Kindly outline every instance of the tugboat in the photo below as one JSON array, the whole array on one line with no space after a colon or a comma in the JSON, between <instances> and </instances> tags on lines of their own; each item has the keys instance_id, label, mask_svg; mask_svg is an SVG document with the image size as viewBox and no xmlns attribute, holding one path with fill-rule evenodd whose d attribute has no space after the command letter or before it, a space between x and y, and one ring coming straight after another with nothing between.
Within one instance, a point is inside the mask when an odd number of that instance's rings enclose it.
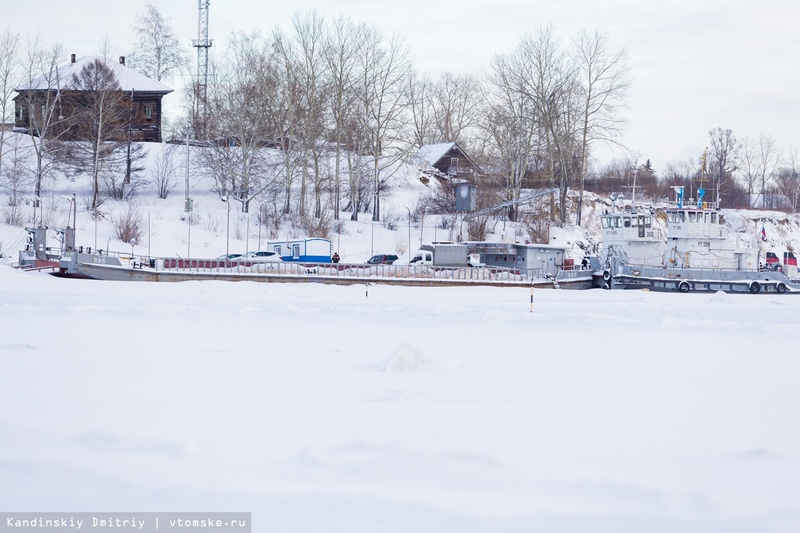
<instances>
[{"instance_id":1,"label":"tugboat","mask_svg":"<svg viewBox=\"0 0 800 533\"><path fill-rule=\"evenodd\" d=\"M633 212L629 220L619 216L622 226L616 235L616 216L606 216L603 225L603 238L608 240L605 266L611 277L610 285L619 288L645 288L654 290L688 292L692 291L759 292L785 293L789 291L800 291L800 284L790 280L781 268L762 268L762 254L758 248L756 237L733 233L725 225L718 199L712 202L705 200L705 191L701 187L697 192L697 201L684 205L684 187L674 187L675 198L665 210L667 227L666 238L662 241L654 229L650 236L646 223L643 227L641 215L637 215L635 230ZM637 236L644 235L637 240L624 238L634 232ZM615 228L605 227L613 221Z\"/></svg>"}]
</instances>

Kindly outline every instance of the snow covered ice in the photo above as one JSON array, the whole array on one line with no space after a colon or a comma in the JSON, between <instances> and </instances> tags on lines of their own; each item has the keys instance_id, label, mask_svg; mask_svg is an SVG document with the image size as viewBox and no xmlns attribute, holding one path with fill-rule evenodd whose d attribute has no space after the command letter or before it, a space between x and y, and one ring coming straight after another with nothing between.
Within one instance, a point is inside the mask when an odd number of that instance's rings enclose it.
<instances>
[{"instance_id":1,"label":"snow covered ice","mask_svg":"<svg viewBox=\"0 0 800 533\"><path fill-rule=\"evenodd\" d=\"M800 431L795 423L798 404L796 340L800 331L800 299L785 295L662 294L634 291L536 291L531 314L528 290L484 287L422 289L373 285L366 299L363 286L205 282L165 284L68 280L2 268L0 363L0 500L4 509L18 511L253 511L253 531L446 531L785 532L800 525ZM410 371L384 372L393 364Z\"/></svg>"}]
</instances>

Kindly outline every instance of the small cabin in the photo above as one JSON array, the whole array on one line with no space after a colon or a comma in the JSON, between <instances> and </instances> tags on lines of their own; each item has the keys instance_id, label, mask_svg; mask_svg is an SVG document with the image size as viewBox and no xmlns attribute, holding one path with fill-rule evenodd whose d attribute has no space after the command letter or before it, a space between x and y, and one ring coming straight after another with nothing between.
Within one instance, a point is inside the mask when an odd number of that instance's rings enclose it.
<instances>
[{"instance_id":1,"label":"small cabin","mask_svg":"<svg viewBox=\"0 0 800 533\"><path fill-rule=\"evenodd\" d=\"M457 142L430 144L422 146L415 155L423 172L432 170L440 176L449 179L462 179L474 183L483 173L482 169L467 155Z\"/></svg>"},{"instance_id":2,"label":"small cabin","mask_svg":"<svg viewBox=\"0 0 800 533\"><path fill-rule=\"evenodd\" d=\"M301 239L278 241L269 241L267 245L267 250L276 252L284 262L304 262L331 263L333 248L330 240L321 238L308 238Z\"/></svg>"},{"instance_id":3,"label":"small cabin","mask_svg":"<svg viewBox=\"0 0 800 533\"><path fill-rule=\"evenodd\" d=\"M530 277L539 277L554 276L561 270L568 270L576 267L573 259L568 257L569 247L546 244L538 244L475 242L468 243L470 252L479 253L481 262L488 267L494 267L511 269L526 273Z\"/></svg>"}]
</instances>

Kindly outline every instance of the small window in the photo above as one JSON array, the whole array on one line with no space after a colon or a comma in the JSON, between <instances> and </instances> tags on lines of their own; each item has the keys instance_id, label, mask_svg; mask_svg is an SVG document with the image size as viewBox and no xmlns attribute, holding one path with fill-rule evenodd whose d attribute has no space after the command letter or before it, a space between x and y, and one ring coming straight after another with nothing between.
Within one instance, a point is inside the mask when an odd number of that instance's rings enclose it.
<instances>
[{"instance_id":1,"label":"small window","mask_svg":"<svg viewBox=\"0 0 800 533\"><path fill-rule=\"evenodd\" d=\"M300 257L300 245L298 244L294 244L296 245L292 245L292 257L296 259Z\"/></svg>"},{"instance_id":2,"label":"small window","mask_svg":"<svg viewBox=\"0 0 800 533\"><path fill-rule=\"evenodd\" d=\"M623 221L624 227L630 227L631 225L631 221L629 217L624 217Z\"/></svg>"},{"instance_id":3,"label":"small window","mask_svg":"<svg viewBox=\"0 0 800 533\"><path fill-rule=\"evenodd\" d=\"M692 223L696 222L696 213L694 212L689 212L689 222Z\"/></svg>"},{"instance_id":4,"label":"small window","mask_svg":"<svg viewBox=\"0 0 800 533\"><path fill-rule=\"evenodd\" d=\"M143 104L143 112L145 116L145 118L149 120L153 118L153 105L151 104Z\"/></svg>"},{"instance_id":5,"label":"small window","mask_svg":"<svg viewBox=\"0 0 800 533\"><path fill-rule=\"evenodd\" d=\"M716 224L717 222L717 213L711 213L711 222L712 224Z\"/></svg>"}]
</instances>

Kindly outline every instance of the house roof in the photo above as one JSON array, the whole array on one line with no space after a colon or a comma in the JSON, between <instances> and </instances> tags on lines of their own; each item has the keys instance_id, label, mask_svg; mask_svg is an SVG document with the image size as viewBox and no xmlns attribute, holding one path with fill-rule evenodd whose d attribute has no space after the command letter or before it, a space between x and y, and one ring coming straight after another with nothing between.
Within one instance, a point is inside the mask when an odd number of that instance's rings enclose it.
<instances>
[{"instance_id":1,"label":"house roof","mask_svg":"<svg viewBox=\"0 0 800 533\"><path fill-rule=\"evenodd\" d=\"M448 143L430 144L422 146L418 151L417 156L422 162L429 166L431 166L440 160L451 148L458 143L453 142Z\"/></svg>"},{"instance_id":2,"label":"house roof","mask_svg":"<svg viewBox=\"0 0 800 533\"><path fill-rule=\"evenodd\" d=\"M480 167L472 159L458 144L457 142L447 142L449 143L428 144L420 148L417 153L417 158L428 167L432 166L441 160L452 148L456 147L461 154L473 165L480 171Z\"/></svg>"},{"instance_id":3,"label":"house roof","mask_svg":"<svg viewBox=\"0 0 800 533\"><path fill-rule=\"evenodd\" d=\"M134 69L117 62L94 56L83 56L74 62L58 66L56 70L57 76L49 84L46 75L35 78L30 84L24 83L15 88L15 91L58 89L64 89L70 84L73 74L78 74L84 66L98 60L106 64L114 73L123 91L130 91L153 92L165 94L174 90L161 83L148 77Z\"/></svg>"}]
</instances>

